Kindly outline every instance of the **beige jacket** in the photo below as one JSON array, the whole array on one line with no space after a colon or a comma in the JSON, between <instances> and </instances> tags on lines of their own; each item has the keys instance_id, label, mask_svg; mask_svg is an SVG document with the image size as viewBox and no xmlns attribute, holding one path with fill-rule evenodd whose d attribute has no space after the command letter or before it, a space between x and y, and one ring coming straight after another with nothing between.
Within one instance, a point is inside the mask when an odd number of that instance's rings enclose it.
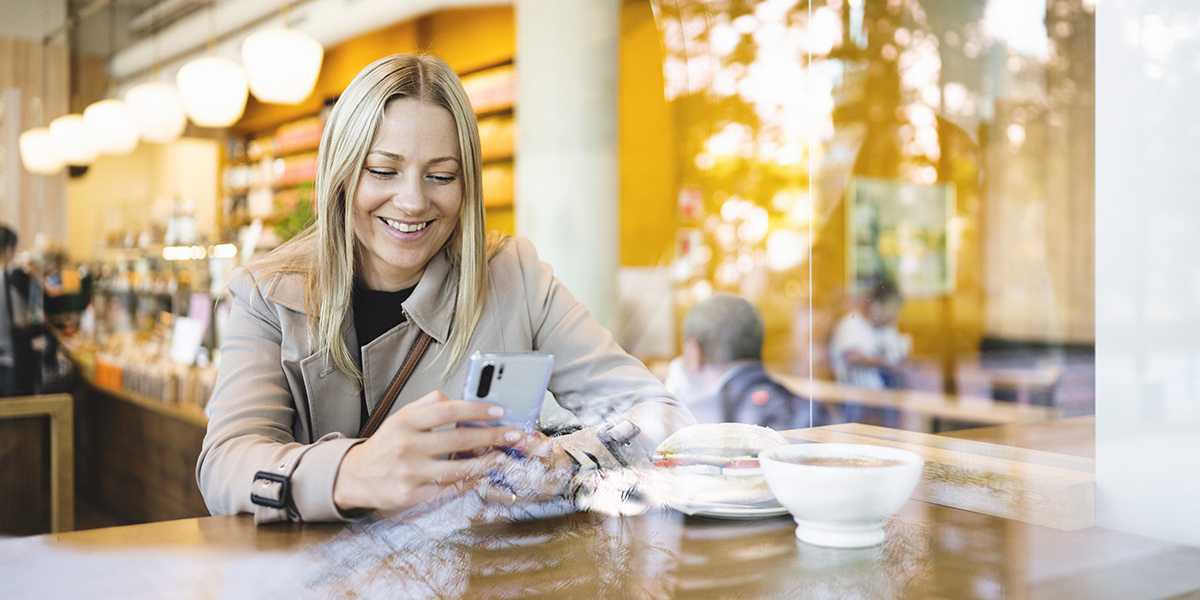
<instances>
[{"instance_id":1,"label":"beige jacket","mask_svg":"<svg viewBox=\"0 0 1200 600\"><path fill-rule=\"evenodd\" d=\"M214 515L249 512L260 522L290 518L311 521L340 519L332 494L338 468L360 428L360 385L335 367L327 351L310 348L304 302L305 275L275 274L260 278L242 268L230 281L233 304L226 328L216 386L208 407L210 422L197 467L197 480L208 507ZM621 413L644 430L639 441L650 450L674 430L695 423L691 415L640 362L624 352L606 331L538 259L532 244L521 237L507 240L490 260L487 299L468 351L512 352L535 351L554 354L554 370L548 387L560 404L592 426ZM450 331L458 271L441 251L430 262L412 295L402 305L409 319L359 350L352 311L348 311L343 326L345 343L363 371L367 404L372 411L422 328L434 339L392 407L392 412L436 389L455 399L461 397L466 375L465 360L445 382L441 378L447 359L443 351ZM252 504L251 485L257 471L288 472L295 512ZM563 443L575 457L583 449L608 466L614 463L590 429L571 434Z\"/></svg>"}]
</instances>

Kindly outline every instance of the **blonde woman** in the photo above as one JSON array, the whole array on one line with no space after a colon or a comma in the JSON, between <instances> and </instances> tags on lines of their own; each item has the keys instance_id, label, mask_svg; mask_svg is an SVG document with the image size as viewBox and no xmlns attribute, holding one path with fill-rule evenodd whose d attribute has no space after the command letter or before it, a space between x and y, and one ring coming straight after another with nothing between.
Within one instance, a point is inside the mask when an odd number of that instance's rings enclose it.
<instances>
[{"instance_id":1,"label":"blonde woman","mask_svg":"<svg viewBox=\"0 0 1200 600\"><path fill-rule=\"evenodd\" d=\"M636 444L650 449L672 432L695 421L638 360L627 355L551 273L526 239L485 236L478 126L461 83L447 64L432 56L393 55L369 65L354 79L331 112L320 145L316 184L318 220L311 230L236 273L229 286L233 299L216 387L209 405L210 421L196 473L200 487L212 514L252 512L258 520L336 520L367 511L394 513L471 488L510 501L535 501L562 492L578 469L611 467L618 463L597 433L617 421L623 431L641 431ZM592 426L554 439L503 427L453 428L453 423L494 419L496 406L459 400L466 376L466 357L475 352L538 351L555 355L549 388L560 404ZM355 438L422 330L433 338L376 434L366 439ZM526 485L501 487L478 475L499 465L524 471ZM491 449L497 445L522 450L523 460ZM476 458L451 460L459 452Z\"/></svg>"}]
</instances>

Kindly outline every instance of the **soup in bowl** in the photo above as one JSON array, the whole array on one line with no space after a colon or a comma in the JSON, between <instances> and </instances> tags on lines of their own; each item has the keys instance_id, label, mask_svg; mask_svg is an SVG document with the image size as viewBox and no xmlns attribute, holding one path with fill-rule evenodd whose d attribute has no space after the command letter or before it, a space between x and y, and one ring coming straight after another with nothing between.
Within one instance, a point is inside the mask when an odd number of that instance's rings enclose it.
<instances>
[{"instance_id":1,"label":"soup in bowl","mask_svg":"<svg viewBox=\"0 0 1200 600\"><path fill-rule=\"evenodd\" d=\"M923 458L912 452L888 447L854 444L814 444L783 445L759 453L759 461L768 485L778 501L791 513L797 524L796 537L804 542L824 547L847 548L873 546L885 540L884 522L906 502L918 485L924 464Z\"/></svg>"}]
</instances>

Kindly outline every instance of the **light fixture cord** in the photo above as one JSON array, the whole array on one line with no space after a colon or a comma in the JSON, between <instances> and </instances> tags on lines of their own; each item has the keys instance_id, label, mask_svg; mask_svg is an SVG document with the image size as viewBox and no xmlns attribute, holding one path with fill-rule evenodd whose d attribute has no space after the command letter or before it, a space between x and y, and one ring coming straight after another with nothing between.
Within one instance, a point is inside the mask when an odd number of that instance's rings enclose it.
<instances>
[{"instance_id":1,"label":"light fixture cord","mask_svg":"<svg viewBox=\"0 0 1200 600\"><path fill-rule=\"evenodd\" d=\"M215 56L216 52L216 8L217 2L216 0L212 0L209 5L209 28L208 51L210 56Z\"/></svg>"},{"instance_id":2,"label":"light fixture cord","mask_svg":"<svg viewBox=\"0 0 1200 600\"><path fill-rule=\"evenodd\" d=\"M160 79L161 73L159 50L159 37L158 14L158 1L151 6L152 16L152 26L154 31L152 41L153 64L152 67L152 78L156 81Z\"/></svg>"},{"instance_id":3,"label":"light fixture cord","mask_svg":"<svg viewBox=\"0 0 1200 600\"><path fill-rule=\"evenodd\" d=\"M116 0L110 0L109 6L108 57L108 96L111 100L116 98L116 80L113 71L114 67L113 62L115 54L116 39Z\"/></svg>"}]
</instances>

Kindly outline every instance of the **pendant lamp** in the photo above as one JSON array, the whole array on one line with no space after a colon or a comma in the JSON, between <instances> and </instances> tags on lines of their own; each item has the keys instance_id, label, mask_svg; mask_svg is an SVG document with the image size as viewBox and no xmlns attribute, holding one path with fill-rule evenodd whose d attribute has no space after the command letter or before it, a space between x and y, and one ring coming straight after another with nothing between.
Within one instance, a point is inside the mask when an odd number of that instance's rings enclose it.
<instances>
[{"instance_id":1,"label":"pendant lamp","mask_svg":"<svg viewBox=\"0 0 1200 600\"><path fill-rule=\"evenodd\" d=\"M306 34L287 28L276 28L257 32L245 39L242 49L243 63L248 74L250 90L258 100L265 103L284 104L299 104L312 93L323 59L323 48L320 43Z\"/></svg>"},{"instance_id":2,"label":"pendant lamp","mask_svg":"<svg viewBox=\"0 0 1200 600\"><path fill-rule=\"evenodd\" d=\"M23 165L29 172L37 174L54 174L60 172L64 165L58 153L48 127L39 127L23 132L19 137L19 150Z\"/></svg>"},{"instance_id":3,"label":"pendant lamp","mask_svg":"<svg viewBox=\"0 0 1200 600\"><path fill-rule=\"evenodd\" d=\"M92 135L99 153L107 155L123 155L131 153L138 143L138 130L131 113L125 102L115 97L115 83L110 75L108 97L90 105L83 112L84 119ZM116 26L115 3L109 3L109 26L108 39L109 45L108 60L111 65L115 51Z\"/></svg>"},{"instance_id":4,"label":"pendant lamp","mask_svg":"<svg viewBox=\"0 0 1200 600\"><path fill-rule=\"evenodd\" d=\"M96 102L86 108L83 114L84 121L91 132L99 153L109 155L124 155L132 152L138 142L138 130L131 112L124 101L112 98Z\"/></svg>"},{"instance_id":5,"label":"pendant lamp","mask_svg":"<svg viewBox=\"0 0 1200 600\"><path fill-rule=\"evenodd\" d=\"M186 126L187 118L178 92L174 86L160 82L146 82L131 89L126 93L125 100L137 126L139 135L142 140L152 143L172 143L181 136Z\"/></svg>"},{"instance_id":6,"label":"pendant lamp","mask_svg":"<svg viewBox=\"0 0 1200 600\"><path fill-rule=\"evenodd\" d=\"M79 114L69 114L57 118L51 121L49 129L52 140L63 163L68 165L85 166L94 163L97 157L96 143L89 129L83 116Z\"/></svg>"},{"instance_id":7,"label":"pendant lamp","mask_svg":"<svg viewBox=\"0 0 1200 600\"><path fill-rule=\"evenodd\" d=\"M178 72L177 81L185 112L197 126L221 128L234 124L243 114L248 94L248 86L245 72L241 66L233 62L219 57L210 56L192 61L184 65Z\"/></svg>"}]
</instances>

